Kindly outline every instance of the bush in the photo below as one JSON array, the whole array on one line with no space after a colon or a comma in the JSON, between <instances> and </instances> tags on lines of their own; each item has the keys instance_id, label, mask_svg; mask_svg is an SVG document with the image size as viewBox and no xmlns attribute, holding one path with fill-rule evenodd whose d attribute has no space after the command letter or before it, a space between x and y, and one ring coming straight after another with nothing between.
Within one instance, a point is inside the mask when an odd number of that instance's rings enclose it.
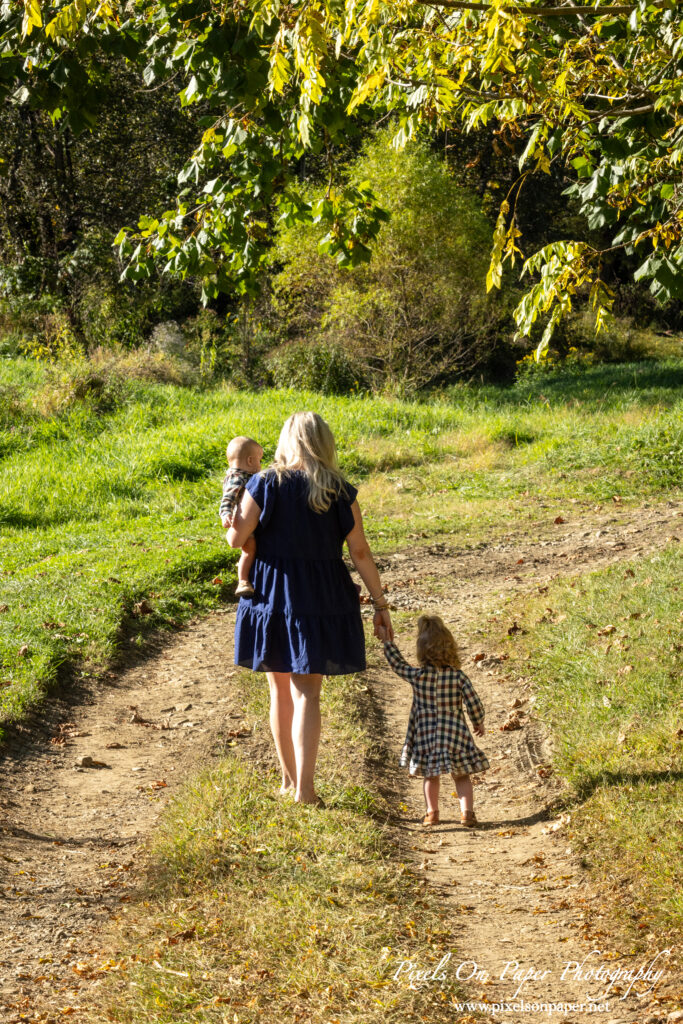
<instances>
[{"instance_id":1,"label":"bush","mask_svg":"<svg viewBox=\"0 0 683 1024\"><path fill-rule=\"evenodd\" d=\"M388 387L407 392L457 376L486 361L503 333L507 334L509 319L501 296L487 296L484 288L492 228L480 211L478 199L455 181L444 162L421 142L400 153L391 147L389 130L377 134L347 171L351 183L370 182L380 202L392 214L371 246L372 261L347 272L317 251L321 235L319 227L281 229L276 238L272 263L279 269L272 280L272 313L276 332L297 343L290 365L294 366L303 353L301 342L323 347L322 351L343 352L357 377L375 388ZM306 362L322 357L308 354Z\"/></svg>"},{"instance_id":2,"label":"bush","mask_svg":"<svg viewBox=\"0 0 683 1024\"><path fill-rule=\"evenodd\" d=\"M131 384L136 381L172 384L188 387L199 383L198 374L187 362L165 353L142 350L116 353L105 349L98 349L87 357L81 356L55 363L50 369L44 386L36 395L35 406L44 417L57 414L79 403L88 403L101 412L109 411L135 397Z\"/></svg>"},{"instance_id":3,"label":"bush","mask_svg":"<svg viewBox=\"0 0 683 1024\"><path fill-rule=\"evenodd\" d=\"M275 350L266 358L266 364L274 386L280 389L289 387L319 392L325 394L349 394L367 389L367 383L361 366L354 362L349 353L339 346L322 343L317 344L291 343Z\"/></svg>"}]
</instances>

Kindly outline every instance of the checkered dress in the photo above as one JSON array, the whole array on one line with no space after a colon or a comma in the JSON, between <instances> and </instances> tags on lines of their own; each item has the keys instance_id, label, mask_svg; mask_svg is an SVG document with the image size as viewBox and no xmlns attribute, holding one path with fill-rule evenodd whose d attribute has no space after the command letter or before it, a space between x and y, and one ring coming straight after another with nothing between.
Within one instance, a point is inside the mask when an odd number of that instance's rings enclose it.
<instances>
[{"instance_id":1,"label":"checkered dress","mask_svg":"<svg viewBox=\"0 0 683 1024\"><path fill-rule=\"evenodd\" d=\"M247 483L253 474L246 470L230 468L226 473L223 482L223 490L219 510L219 516L224 527L230 526L242 494Z\"/></svg>"},{"instance_id":2,"label":"checkered dress","mask_svg":"<svg viewBox=\"0 0 683 1024\"><path fill-rule=\"evenodd\" d=\"M461 775L485 771L490 767L485 754L476 747L464 717L463 702L473 725L477 726L483 723L485 713L481 701L468 677L458 669L428 666L416 667L409 666L394 643L384 643L384 654L392 669L402 678L409 682L413 689L413 699L405 741L399 763L403 767L408 766L410 774L430 777L451 773Z\"/></svg>"}]
</instances>

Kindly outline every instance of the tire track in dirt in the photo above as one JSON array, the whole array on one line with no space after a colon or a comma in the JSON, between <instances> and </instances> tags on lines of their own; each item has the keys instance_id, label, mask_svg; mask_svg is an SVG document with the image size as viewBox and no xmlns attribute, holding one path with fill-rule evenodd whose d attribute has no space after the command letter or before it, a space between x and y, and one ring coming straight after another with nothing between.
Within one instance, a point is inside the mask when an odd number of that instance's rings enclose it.
<instances>
[{"instance_id":1,"label":"tire track in dirt","mask_svg":"<svg viewBox=\"0 0 683 1024\"><path fill-rule=\"evenodd\" d=\"M184 778L230 743L249 743L250 756L259 756L260 739L248 739L249 725L231 690L233 609L225 609L189 626L170 638L157 637L142 654L131 648L124 666L49 701L41 715L16 731L0 752L0 1023L60 1020L61 1009L72 1008L68 1020L79 1021L78 1006L92 1001L98 966L108 955L105 926L133 896L140 883L143 848L166 801ZM493 769L476 791L478 813L488 826L473 834L448 821L427 835L416 824L422 817L422 797L416 786L410 798L411 809L401 825L407 850L448 904L460 939L459 948L483 967L498 964L502 957L553 967L588 946L579 936L592 896L565 841L542 831L550 819L556 788L536 775L535 766L551 757L544 734L533 720L519 733L498 733L498 723L518 689L513 682L501 683L493 660L472 669L473 641L465 642L471 622L501 598L527 591L556 576L577 573L655 550L681 529L680 507L670 504L577 517L562 525L542 524L491 544L458 553L441 544L379 559L395 605L407 609L439 608L461 639L465 664L488 707L488 735L485 744ZM385 698L388 742L399 747L411 697L386 667L370 669L367 678ZM494 1000L513 992L507 982L469 988ZM616 1010L614 1020L642 1020ZM514 1013L499 1018L514 1024ZM88 766L88 757L104 766Z\"/></svg>"}]
</instances>

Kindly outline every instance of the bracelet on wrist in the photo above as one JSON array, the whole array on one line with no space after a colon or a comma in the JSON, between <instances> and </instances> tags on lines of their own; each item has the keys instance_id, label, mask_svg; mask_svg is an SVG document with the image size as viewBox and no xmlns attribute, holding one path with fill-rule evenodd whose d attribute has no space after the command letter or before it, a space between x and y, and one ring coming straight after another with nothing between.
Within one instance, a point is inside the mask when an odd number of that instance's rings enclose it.
<instances>
[{"instance_id":1,"label":"bracelet on wrist","mask_svg":"<svg viewBox=\"0 0 683 1024\"><path fill-rule=\"evenodd\" d=\"M388 611L389 609L388 603L383 605L375 605L374 607L374 611L377 612Z\"/></svg>"},{"instance_id":2,"label":"bracelet on wrist","mask_svg":"<svg viewBox=\"0 0 683 1024\"><path fill-rule=\"evenodd\" d=\"M386 604L387 602L386 595L382 594L379 598L375 598L370 595L370 599L375 606L382 603Z\"/></svg>"}]
</instances>

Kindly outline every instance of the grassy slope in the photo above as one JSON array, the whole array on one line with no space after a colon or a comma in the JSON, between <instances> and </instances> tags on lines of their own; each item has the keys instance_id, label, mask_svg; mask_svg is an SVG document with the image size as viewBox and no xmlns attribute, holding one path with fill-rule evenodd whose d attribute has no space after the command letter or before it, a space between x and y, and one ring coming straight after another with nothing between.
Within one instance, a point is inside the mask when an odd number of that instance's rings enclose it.
<instances>
[{"instance_id":1,"label":"grassy slope","mask_svg":"<svg viewBox=\"0 0 683 1024\"><path fill-rule=\"evenodd\" d=\"M528 633L507 641L517 668L534 682L538 712L551 724L555 737L554 765L567 782L574 809L574 830L588 863L617 889L620 907L644 930L663 925L683 927L683 836L680 810L683 805L683 752L681 734L682 620L680 543L675 544L648 559L597 572L570 582L557 582L541 599L531 602L522 618L516 603L515 614Z\"/></svg>"},{"instance_id":2,"label":"grassy slope","mask_svg":"<svg viewBox=\"0 0 683 1024\"><path fill-rule=\"evenodd\" d=\"M141 597L149 600L155 615L132 624L141 640L146 627L175 621L228 596L234 556L226 549L216 515L226 440L236 433L252 433L272 456L283 419L296 408L315 407L328 419L338 437L342 466L351 479L359 482L369 536L376 550L448 531L456 543L467 544L532 517L544 501L596 501L618 491L624 499L655 496L681 483L683 361L610 367L529 380L511 388L457 388L439 397L415 403L363 398L334 398L291 392L236 393L222 388L200 392L176 386L129 381L119 390L117 406L104 414L87 401L73 402L59 414L40 415L34 405L48 387L44 369L29 361L4 360L0 362L0 607L8 606L0 615L0 723L22 714L56 680L59 665L99 662L115 653L121 625ZM213 585L212 579L224 572L226 585Z\"/></svg>"}]
</instances>

